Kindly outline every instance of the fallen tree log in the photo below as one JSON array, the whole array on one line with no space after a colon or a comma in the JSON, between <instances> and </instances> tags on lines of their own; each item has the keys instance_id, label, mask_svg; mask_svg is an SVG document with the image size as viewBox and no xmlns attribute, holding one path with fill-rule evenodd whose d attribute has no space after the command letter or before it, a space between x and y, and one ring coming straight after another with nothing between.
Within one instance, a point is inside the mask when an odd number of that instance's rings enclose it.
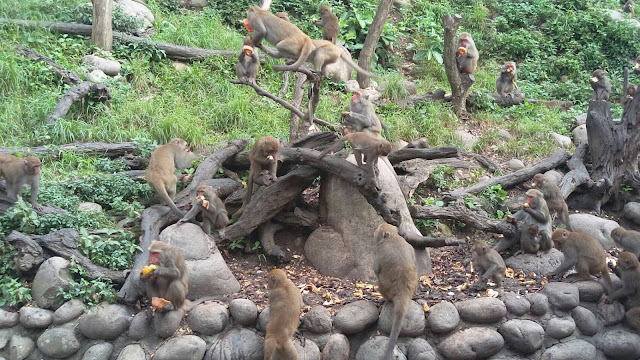
<instances>
[{"instance_id":1,"label":"fallen tree log","mask_svg":"<svg viewBox=\"0 0 640 360\"><path fill-rule=\"evenodd\" d=\"M73 71L64 69L56 63L51 59L35 51L30 49L23 46L17 45L16 48L20 53L24 57L38 61L46 62L54 72L66 83L70 85L75 85L83 81L78 74Z\"/></svg>"},{"instance_id":2,"label":"fallen tree log","mask_svg":"<svg viewBox=\"0 0 640 360\"><path fill-rule=\"evenodd\" d=\"M127 43L144 43L152 45L165 52L168 58L175 60L186 61L200 61L210 56L237 56L237 51L221 50L212 50L176 45L164 42L159 42L118 32L113 32L113 39ZM91 25L58 22L25 20L15 19L0 18L0 24L11 23L30 28L46 28L51 31L68 34L91 36Z\"/></svg>"},{"instance_id":3,"label":"fallen tree log","mask_svg":"<svg viewBox=\"0 0 640 360\"><path fill-rule=\"evenodd\" d=\"M549 170L553 169L566 162L570 156L565 150L561 149L550 156L534 164L509 174L488 179L465 189L455 190L449 193L448 196L455 199L470 195L474 195L481 192L488 187L499 184L505 189L510 188L530 179L535 175L539 173L543 173Z\"/></svg>"},{"instance_id":4,"label":"fallen tree log","mask_svg":"<svg viewBox=\"0 0 640 360\"><path fill-rule=\"evenodd\" d=\"M111 99L110 93L107 87L100 83L94 83L87 81L85 81L72 88L65 94L62 97L52 112L47 118L47 124L53 124L59 119L64 117L74 103L82 99L89 94L92 100L100 102L104 102Z\"/></svg>"},{"instance_id":5,"label":"fallen tree log","mask_svg":"<svg viewBox=\"0 0 640 360\"><path fill-rule=\"evenodd\" d=\"M570 171L564 175L559 185L562 194L565 199L569 197L577 187L583 184L589 183L591 179L587 170L584 164L585 158L588 153L588 144L584 143L577 147L573 155L566 164L570 170Z\"/></svg>"},{"instance_id":6,"label":"fallen tree log","mask_svg":"<svg viewBox=\"0 0 640 360\"><path fill-rule=\"evenodd\" d=\"M393 152L388 155L388 160L393 164L408 160L419 158L429 160L433 159L455 157L459 156L459 149L456 147L445 147L423 148L419 149L415 148L408 148L404 148Z\"/></svg>"},{"instance_id":7,"label":"fallen tree log","mask_svg":"<svg viewBox=\"0 0 640 360\"><path fill-rule=\"evenodd\" d=\"M130 142L111 143L95 142L90 143L76 143L60 145L51 145L26 148L16 148L0 147L0 154L12 154L10 153L53 155L59 156L64 152L72 152L76 154L93 154L114 158L122 156L128 153L138 153L137 144Z\"/></svg>"}]
</instances>

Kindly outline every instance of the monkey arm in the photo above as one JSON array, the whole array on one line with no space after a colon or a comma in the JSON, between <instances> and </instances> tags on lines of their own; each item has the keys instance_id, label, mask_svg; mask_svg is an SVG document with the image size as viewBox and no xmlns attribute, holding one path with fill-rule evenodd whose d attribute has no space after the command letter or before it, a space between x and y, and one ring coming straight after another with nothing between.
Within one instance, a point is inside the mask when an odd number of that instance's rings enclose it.
<instances>
[{"instance_id":1,"label":"monkey arm","mask_svg":"<svg viewBox=\"0 0 640 360\"><path fill-rule=\"evenodd\" d=\"M38 195L39 189L40 176L33 176L31 180L30 196L31 200L32 208L37 211L35 212L40 212L43 210L42 208L37 202Z\"/></svg>"},{"instance_id":2,"label":"monkey arm","mask_svg":"<svg viewBox=\"0 0 640 360\"><path fill-rule=\"evenodd\" d=\"M612 300L616 300L618 299L627 297L635 293L635 290L631 288L626 286L623 283L623 287L619 289L612 293L609 297Z\"/></svg>"},{"instance_id":3,"label":"monkey arm","mask_svg":"<svg viewBox=\"0 0 640 360\"><path fill-rule=\"evenodd\" d=\"M269 46L261 45L260 47L264 52L272 57L277 58L284 58L287 56L285 56L278 51L277 49L268 47Z\"/></svg>"},{"instance_id":4,"label":"monkey arm","mask_svg":"<svg viewBox=\"0 0 640 360\"><path fill-rule=\"evenodd\" d=\"M566 245L563 250L564 258L563 262L558 266L558 268L548 273L547 276L554 276L558 275L562 276L563 275L574 266L577 264L579 258L576 249L569 249Z\"/></svg>"},{"instance_id":5,"label":"monkey arm","mask_svg":"<svg viewBox=\"0 0 640 360\"><path fill-rule=\"evenodd\" d=\"M513 218L518 221L522 221L523 220L527 217L527 213L523 210L522 209L518 211L513 215Z\"/></svg>"},{"instance_id":6,"label":"monkey arm","mask_svg":"<svg viewBox=\"0 0 640 360\"><path fill-rule=\"evenodd\" d=\"M192 204L192 208L178 221L179 224L187 222L193 220L197 215L197 214L201 212L203 208L201 203L199 200L195 200Z\"/></svg>"},{"instance_id":7,"label":"monkey arm","mask_svg":"<svg viewBox=\"0 0 640 360\"><path fill-rule=\"evenodd\" d=\"M171 263L166 267L164 266L158 266L151 274L157 277L163 277L170 281L176 280L177 279L181 277L180 271Z\"/></svg>"},{"instance_id":8,"label":"monkey arm","mask_svg":"<svg viewBox=\"0 0 640 360\"><path fill-rule=\"evenodd\" d=\"M317 20L313 23L317 26L322 27L325 25L324 18L324 17L319 20Z\"/></svg>"},{"instance_id":9,"label":"monkey arm","mask_svg":"<svg viewBox=\"0 0 640 360\"><path fill-rule=\"evenodd\" d=\"M546 223L548 222L547 215L546 217L544 211L540 210L535 210L530 207L526 207L522 209L537 221L541 223Z\"/></svg>"},{"instance_id":10,"label":"monkey arm","mask_svg":"<svg viewBox=\"0 0 640 360\"><path fill-rule=\"evenodd\" d=\"M481 277L482 281L486 281L490 278L491 278L494 273L499 269L499 265L497 264L492 264L482 275Z\"/></svg>"}]
</instances>

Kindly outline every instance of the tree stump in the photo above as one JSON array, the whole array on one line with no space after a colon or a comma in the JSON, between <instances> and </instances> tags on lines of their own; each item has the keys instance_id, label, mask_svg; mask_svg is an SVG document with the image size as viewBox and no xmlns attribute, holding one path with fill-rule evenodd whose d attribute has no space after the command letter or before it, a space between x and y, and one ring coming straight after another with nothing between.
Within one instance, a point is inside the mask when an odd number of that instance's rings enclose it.
<instances>
[{"instance_id":1,"label":"tree stump","mask_svg":"<svg viewBox=\"0 0 640 360\"><path fill-rule=\"evenodd\" d=\"M457 50L456 45L456 33L462 17L456 13L454 16L446 15L443 18L444 34L444 45L443 58L446 75L452 91L452 97L451 102L454 113L461 119L467 119L469 116L466 107L466 101L469 94L469 90L471 86L475 81L473 74L461 74L458 70L455 54Z\"/></svg>"}]
</instances>

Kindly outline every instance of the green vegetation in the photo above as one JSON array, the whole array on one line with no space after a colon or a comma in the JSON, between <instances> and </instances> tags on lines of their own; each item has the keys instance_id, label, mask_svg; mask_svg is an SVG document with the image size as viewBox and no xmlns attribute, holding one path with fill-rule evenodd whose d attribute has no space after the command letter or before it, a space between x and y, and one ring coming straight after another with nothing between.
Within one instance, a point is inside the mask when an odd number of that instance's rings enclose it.
<instances>
[{"instance_id":1,"label":"green vegetation","mask_svg":"<svg viewBox=\"0 0 640 360\"><path fill-rule=\"evenodd\" d=\"M116 291L114 285L107 279L100 278L91 280L85 269L77 263L76 259L72 258L69 270L73 277L73 280L68 288L61 288L57 294L62 296L64 300L78 299L88 306L93 307L102 302L115 303L116 297Z\"/></svg>"}]
</instances>

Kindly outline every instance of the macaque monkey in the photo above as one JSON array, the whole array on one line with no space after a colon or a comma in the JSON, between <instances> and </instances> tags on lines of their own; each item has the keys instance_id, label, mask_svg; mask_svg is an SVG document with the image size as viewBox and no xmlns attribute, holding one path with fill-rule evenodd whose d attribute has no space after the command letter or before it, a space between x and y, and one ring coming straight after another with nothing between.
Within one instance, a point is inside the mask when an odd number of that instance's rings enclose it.
<instances>
[{"instance_id":1,"label":"macaque monkey","mask_svg":"<svg viewBox=\"0 0 640 360\"><path fill-rule=\"evenodd\" d=\"M287 13L285 12L279 12L275 13L275 16L288 22L290 22L290 20Z\"/></svg>"},{"instance_id":2,"label":"macaque monkey","mask_svg":"<svg viewBox=\"0 0 640 360\"><path fill-rule=\"evenodd\" d=\"M171 208L173 212L181 218L183 217L182 211L177 207L173 201L176 194L176 187L178 179L175 173L176 167L179 171L190 166L197 156L189 148L187 142L179 138L175 138L168 143L160 146L152 153L146 173L146 179L149 184L156 192L160 197L163 203Z\"/></svg>"},{"instance_id":3,"label":"macaque monkey","mask_svg":"<svg viewBox=\"0 0 640 360\"><path fill-rule=\"evenodd\" d=\"M197 188L197 195L192 204L192 207L177 224L181 224L190 221L195 218L197 214L201 212L203 220L201 227L204 232L211 235L211 229L220 229L226 227L229 223L228 213L222 200L218 197L210 186L206 184L200 184Z\"/></svg>"},{"instance_id":4,"label":"macaque monkey","mask_svg":"<svg viewBox=\"0 0 640 360\"><path fill-rule=\"evenodd\" d=\"M637 86L634 84L628 84L628 86L626 90L625 95L622 100L623 106L624 107L626 107L633 99L637 90Z\"/></svg>"},{"instance_id":5,"label":"macaque monkey","mask_svg":"<svg viewBox=\"0 0 640 360\"><path fill-rule=\"evenodd\" d=\"M265 39L276 48L277 56L273 55L273 51L270 55L275 57L297 59L294 64L282 66L273 66L273 69L281 71L295 71L305 62L313 49L311 38L290 22L284 20L257 6L252 6L247 12L247 17L244 21L246 29L252 33L251 40L254 45L264 50L262 40Z\"/></svg>"},{"instance_id":6,"label":"macaque monkey","mask_svg":"<svg viewBox=\"0 0 640 360\"><path fill-rule=\"evenodd\" d=\"M269 321L267 325L264 346L264 360L272 360L277 353L280 360L298 360L298 354L292 339L298 327L299 321L300 311L302 304L301 294L296 286L291 280L287 278L286 273L280 269L274 269L269 272L267 276L269 291L268 299L269 307Z\"/></svg>"},{"instance_id":7,"label":"macaque monkey","mask_svg":"<svg viewBox=\"0 0 640 360\"><path fill-rule=\"evenodd\" d=\"M392 146L390 142L382 138L377 138L363 132L356 132L354 133L348 134L336 141L334 145L331 146L318 155L318 158L322 158L332 151L337 151L343 148L346 140L349 143L353 151L356 162L359 167L363 167L363 161L366 162L366 167L369 174L374 180L375 176L375 165L377 162L379 156L386 156L391 152Z\"/></svg>"},{"instance_id":8,"label":"macaque monkey","mask_svg":"<svg viewBox=\"0 0 640 360\"><path fill-rule=\"evenodd\" d=\"M539 249L543 251L549 251L553 246L551 237L552 229L552 223L544 196L539 190L531 189L526 192L526 202L521 209L512 216L507 216L508 220L515 220L519 223L522 223L522 235L526 235L529 226L533 224L537 226L539 231L540 239ZM521 250L527 251L528 247Z\"/></svg>"},{"instance_id":9,"label":"macaque monkey","mask_svg":"<svg viewBox=\"0 0 640 360\"><path fill-rule=\"evenodd\" d=\"M322 39L329 41L334 44L336 44L337 39L339 32L339 21L336 15L330 10L328 6L324 5L319 8L319 12L321 17L321 20L313 19L313 23L317 26L322 27Z\"/></svg>"},{"instance_id":10,"label":"macaque monkey","mask_svg":"<svg viewBox=\"0 0 640 360\"><path fill-rule=\"evenodd\" d=\"M598 69L593 72L593 77L589 80L592 88L593 88L592 100L608 100L611 92L611 85L609 81L606 77L603 70Z\"/></svg>"},{"instance_id":11,"label":"macaque monkey","mask_svg":"<svg viewBox=\"0 0 640 360\"><path fill-rule=\"evenodd\" d=\"M496 83L497 93L502 96L509 96L513 97L513 93L517 87L516 83L517 77L516 62L509 61L504 64L500 69L498 78L496 79Z\"/></svg>"},{"instance_id":12,"label":"macaque monkey","mask_svg":"<svg viewBox=\"0 0 640 360\"><path fill-rule=\"evenodd\" d=\"M6 192L8 197L17 202L20 191L25 184L30 184L30 198L32 207L36 212L40 213L44 210L37 202L39 188L41 167L41 163L40 159L34 156L29 156L23 159L16 156L5 154L0 154L0 179L6 180Z\"/></svg>"},{"instance_id":13,"label":"macaque monkey","mask_svg":"<svg viewBox=\"0 0 640 360\"><path fill-rule=\"evenodd\" d=\"M540 249L540 238L539 229L536 224L530 224L527 228L522 230L520 241L521 250L525 253L533 254L537 254Z\"/></svg>"},{"instance_id":14,"label":"macaque monkey","mask_svg":"<svg viewBox=\"0 0 640 360\"><path fill-rule=\"evenodd\" d=\"M152 298L152 303L158 303L153 298L160 298L166 300L165 305L158 310L164 311L181 309L183 307L188 290L188 273L183 256L177 248L167 243L159 241L153 241L148 250L149 254L148 265L143 268L141 272L141 277L146 283L147 295Z\"/></svg>"},{"instance_id":15,"label":"macaque monkey","mask_svg":"<svg viewBox=\"0 0 640 360\"><path fill-rule=\"evenodd\" d=\"M570 281L578 281L591 280L591 275L595 275L601 273L605 283L605 292L610 293L612 285L606 261L606 254L601 244L593 237L585 233L573 232L563 229L558 229L553 232L552 240L556 248L562 251L564 259L558 268L548 273L547 276L550 279L557 276L562 277L569 270L575 266L578 275Z\"/></svg>"},{"instance_id":16,"label":"macaque monkey","mask_svg":"<svg viewBox=\"0 0 640 360\"><path fill-rule=\"evenodd\" d=\"M639 55L636 59L636 63L633 67L632 69L635 75L640 75L640 57Z\"/></svg>"},{"instance_id":17,"label":"macaque monkey","mask_svg":"<svg viewBox=\"0 0 640 360\"><path fill-rule=\"evenodd\" d=\"M277 153L279 149L279 141L275 137L269 136L264 136L257 140L254 146L249 153L250 168L249 177L247 181L247 192L242 206L238 213L242 213L246 205L250 202L252 195L254 182L263 186L269 186L277 180L277 164L278 160Z\"/></svg>"},{"instance_id":18,"label":"macaque monkey","mask_svg":"<svg viewBox=\"0 0 640 360\"><path fill-rule=\"evenodd\" d=\"M555 212L569 231L573 231L570 224L568 208L561 191L557 184L549 179L543 174L536 174L533 178L532 186L540 190L543 194L549 211Z\"/></svg>"},{"instance_id":19,"label":"macaque monkey","mask_svg":"<svg viewBox=\"0 0 640 360\"><path fill-rule=\"evenodd\" d=\"M640 232L635 231L631 230L627 230L622 227L618 227L613 229L611 233L611 238L618 244L627 252L631 252L640 258Z\"/></svg>"},{"instance_id":20,"label":"macaque monkey","mask_svg":"<svg viewBox=\"0 0 640 360\"><path fill-rule=\"evenodd\" d=\"M246 81L255 84L260 65L260 59L257 50L252 44L250 36L245 36L242 48L238 55L238 63L236 69L236 74L239 80Z\"/></svg>"},{"instance_id":21,"label":"macaque monkey","mask_svg":"<svg viewBox=\"0 0 640 360\"><path fill-rule=\"evenodd\" d=\"M476 273L480 274L480 280L473 285L472 287L476 289L486 289L488 280L490 279L497 284L498 288L502 289L502 279L505 274L506 266L504 261L500 254L496 250L492 249L483 240L476 240L475 244L471 247L472 260Z\"/></svg>"},{"instance_id":22,"label":"macaque monkey","mask_svg":"<svg viewBox=\"0 0 640 360\"><path fill-rule=\"evenodd\" d=\"M635 13L634 12L634 4L632 0L627 0L623 8L623 11L630 14L631 15L629 16L633 18Z\"/></svg>"},{"instance_id":23,"label":"macaque monkey","mask_svg":"<svg viewBox=\"0 0 640 360\"><path fill-rule=\"evenodd\" d=\"M458 51L456 54L456 58L458 69L460 73L466 73L473 74L476 70L479 57L479 54L475 45L475 43L470 34L466 32L462 32L459 36L458 47Z\"/></svg>"},{"instance_id":24,"label":"macaque monkey","mask_svg":"<svg viewBox=\"0 0 640 360\"><path fill-rule=\"evenodd\" d=\"M351 98L349 105L349 111L343 112L342 115L343 118L342 125L347 126L358 132L362 131L366 132L375 137L380 138L383 126L375 113L374 106L369 99L369 94L364 94L359 91L356 91Z\"/></svg>"},{"instance_id":25,"label":"macaque monkey","mask_svg":"<svg viewBox=\"0 0 640 360\"><path fill-rule=\"evenodd\" d=\"M383 222L374 232L376 247L374 262L374 271L378 280L379 291L386 300L393 302L392 326L386 350L382 359L391 360L396 343L400 332L402 321L410 302L416 291L418 279L415 261L415 253L413 247L407 243L405 239L399 235L397 227Z\"/></svg>"},{"instance_id":26,"label":"macaque monkey","mask_svg":"<svg viewBox=\"0 0 640 360\"><path fill-rule=\"evenodd\" d=\"M626 298L625 308L629 310L625 313L625 319L627 324L636 330L640 330L640 264L635 254L628 252L621 252L618 257L617 268L620 273L620 279L623 286L612 293L607 297L611 301Z\"/></svg>"}]
</instances>

